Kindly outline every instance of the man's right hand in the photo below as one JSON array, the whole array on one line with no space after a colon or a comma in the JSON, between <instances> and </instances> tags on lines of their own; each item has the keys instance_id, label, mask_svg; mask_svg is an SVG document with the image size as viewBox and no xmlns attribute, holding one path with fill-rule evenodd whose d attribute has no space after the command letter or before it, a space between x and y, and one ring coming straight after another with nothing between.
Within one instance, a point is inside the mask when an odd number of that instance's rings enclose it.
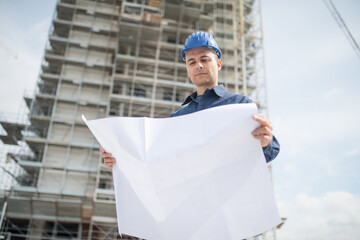
<instances>
[{"instance_id":1,"label":"man's right hand","mask_svg":"<svg viewBox=\"0 0 360 240\"><path fill-rule=\"evenodd\" d=\"M106 152L101 146L100 151L102 152L101 156L103 159L105 167L109 168L110 170L116 162L116 159L111 155L113 154Z\"/></svg>"}]
</instances>

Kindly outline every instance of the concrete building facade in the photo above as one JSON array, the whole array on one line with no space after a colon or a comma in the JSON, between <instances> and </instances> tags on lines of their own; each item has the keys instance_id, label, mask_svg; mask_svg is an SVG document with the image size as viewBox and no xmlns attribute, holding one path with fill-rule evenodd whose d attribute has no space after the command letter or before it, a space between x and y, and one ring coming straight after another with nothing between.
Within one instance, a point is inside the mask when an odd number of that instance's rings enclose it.
<instances>
[{"instance_id":1,"label":"concrete building facade","mask_svg":"<svg viewBox=\"0 0 360 240\"><path fill-rule=\"evenodd\" d=\"M212 33L223 53L219 82L232 92L247 95L257 103L261 112L265 114L267 110L261 22L261 8L259 0L123 0L58 0L42 64L36 91L33 96L24 97L29 110L28 121L24 123L0 121L7 134L0 137L5 145L17 145L19 150L7 153L7 158L22 169L21 174L16 175L16 184L2 193L0 201L3 212L0 226L2 238L15 239L113 239L120 238L117 232L113 185L111 171L105 168L100 159L99 146L81 119L81 113L92 119L114 116L129 116L166 117L179 108L187 95L195 90L187 75L186 68L180 53L187 36L196 31L206 31ZM275 235L271 232L257 237L261 240ZM123 238L136 239L128 235Z\"/></svg>"}]
</instances>

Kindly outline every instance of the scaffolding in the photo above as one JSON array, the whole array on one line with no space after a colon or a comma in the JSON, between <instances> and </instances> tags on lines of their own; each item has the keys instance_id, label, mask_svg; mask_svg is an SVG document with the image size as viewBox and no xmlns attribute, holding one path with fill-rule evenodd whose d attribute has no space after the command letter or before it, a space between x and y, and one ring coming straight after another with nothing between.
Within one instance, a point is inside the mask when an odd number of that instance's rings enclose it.
<instances>
[{"instance_id":1,"label":"scaffolding","mask_svg":"<svg viewBox=\"0 0 360 240\"><path fill-rule=\"evenodd\" d=\"M6 132L0 138L5 145L19 145L19 152L6 154L9 159L21 167L22 171L15 176L16 184L0 195L0 204L5 216L0 226L2 238L31 239L121 239L117 231L114 191L111 171L103 166L100 158L99 145L81 119L81 113L92 119L114 116L144 116L158 118L166 117L180 108L184 98L195 90L187 75L186 68L180 53L187 36L196 31L206 31L213 34L223 52L222 69L219 73L219 82L232 92L247 95L256 102L261 112L265 114L267 107L261 19L261 5L259 0L91 0L58 0L56 6L35 93L31 96L23 96L29 111L27 124L0 120ZM252 239L276 239L274 230ZM138 239L123 234L122 239Z\"/></svg>"}]
</instances>

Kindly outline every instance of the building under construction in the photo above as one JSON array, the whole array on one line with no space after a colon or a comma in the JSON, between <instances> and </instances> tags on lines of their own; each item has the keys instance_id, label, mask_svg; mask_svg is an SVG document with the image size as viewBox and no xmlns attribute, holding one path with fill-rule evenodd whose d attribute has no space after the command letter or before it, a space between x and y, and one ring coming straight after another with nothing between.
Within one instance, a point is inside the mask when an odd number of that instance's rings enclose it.
<instances>
[{"instance_id":1,"label":"building under construction","mask_svg":"<svg viewBox=\"0 0 360 240\"><path fill-rule=\"evenodd\" d=\"M29 110L27 122L0 121L6 133L0 137L4 145L18 146L16 152L8 152L2 156L19 168L18 172L10 175L17 181L12 187L1 192L0 202L2 210L0 239L118 239L112 173L101 162L99 145L81 119L81 113L92 119L114 116L132 116L165 117L179 108L187 95L195 90L186 73L186 66L181 57L181 50L188 35L196 31L205 31L213 34L223 54L219 82L232 92L247 95L257 103L261 111L266 115L266 90L264 72L260 0L102 0L57 0L35 94L23 97ZM261 239L274 239L274 231L255 237ZM126 239L136 239L129 236L122 236Z\"/></svg>"}]
</instances>

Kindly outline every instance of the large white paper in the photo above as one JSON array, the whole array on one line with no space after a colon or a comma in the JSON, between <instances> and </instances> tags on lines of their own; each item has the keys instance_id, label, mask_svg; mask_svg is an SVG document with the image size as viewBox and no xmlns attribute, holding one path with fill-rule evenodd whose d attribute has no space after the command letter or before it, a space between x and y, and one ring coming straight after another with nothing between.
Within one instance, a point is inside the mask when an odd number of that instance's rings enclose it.
<instances>
[{"instance_id":1,"label":"large white paper","mask_svg":"<svg viewBox=\"0 0 360 240\"><path fill-rule=\"evenodd\" d=\"M116 204L119 232L150 240L219 239L242 239L257 235L272 228L281 222L274 198L269 173L260 143L250 134L259 124L252 119L252 115L257 113L256 104L234 104L217 107L178 117L161 119L126 117L116 117L87 121L83 115L84 121L105 150L112 153L117 160L113 170Z\"/></svg>"}]
</instances>

